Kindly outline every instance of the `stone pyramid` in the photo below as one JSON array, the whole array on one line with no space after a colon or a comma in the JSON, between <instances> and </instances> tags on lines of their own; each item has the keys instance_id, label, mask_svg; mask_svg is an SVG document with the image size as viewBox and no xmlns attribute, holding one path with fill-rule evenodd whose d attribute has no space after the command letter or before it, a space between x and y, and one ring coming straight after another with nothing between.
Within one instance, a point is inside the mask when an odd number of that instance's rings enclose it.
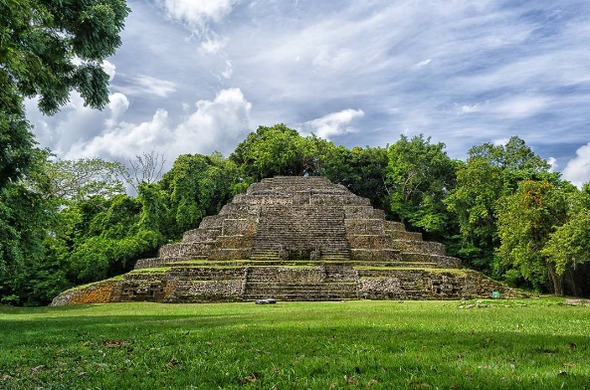
<instances>
[{"instance_id":1,"label":"stone pyramid","mask_svg":"<svg viewBox=\"0 0 590 390\"><path fill-rule=\"evenodd\" d=\"M402 223L384 220L384 211L372 208L369 200L355 195L344 186L335 184L322 177L274 177L251 185L246 193L238 195L216 215L204 218L198 228L185 232L181 242L162 246L157 258L138 260L133 271L122 276L64 292L54 299L53 305L92 302L143 301L176 302L248 301L267 298L291 300L403 299L452 299L487 296L494 290L506 295L513 294L508 288L476 272L461 269L460 259L446 256L443 244L423 241L421 234L406 231Z\"/></svg>"}]
</instances>

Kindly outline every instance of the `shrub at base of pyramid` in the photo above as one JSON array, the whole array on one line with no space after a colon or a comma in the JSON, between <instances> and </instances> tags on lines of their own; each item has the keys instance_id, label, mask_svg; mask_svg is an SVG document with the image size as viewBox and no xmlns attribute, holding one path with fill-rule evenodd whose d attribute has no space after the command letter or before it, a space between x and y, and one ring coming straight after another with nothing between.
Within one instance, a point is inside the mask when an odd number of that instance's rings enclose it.
<instances>
[{"instance_id":1,"label":"shrub at base of pyramid","mask_svg":"<svg viewBox=\"0 0 590 390\"><path fill-rule=\"evenodd\" d=\"M215 216L205 217L198 228L185 233L181 242L162 247L157 258L139 260L133 271L115 278L68 290L55 298L51 305L135 301L180 302L208 302L251 301L267 298L282 300L308 300L393 299L400 300L423 299L455 299L491 296L497 290L504 297L517 296L516 292L478 272L461 269L460 259L448 257L442 244L423 241L420 233L407 232L402 223L384 220L384 211L372 208L368 199L356 196L343 186L334 184L322 177L275 177L250 186L246 193L238 195Z\"/></svg>"}]
</instances>

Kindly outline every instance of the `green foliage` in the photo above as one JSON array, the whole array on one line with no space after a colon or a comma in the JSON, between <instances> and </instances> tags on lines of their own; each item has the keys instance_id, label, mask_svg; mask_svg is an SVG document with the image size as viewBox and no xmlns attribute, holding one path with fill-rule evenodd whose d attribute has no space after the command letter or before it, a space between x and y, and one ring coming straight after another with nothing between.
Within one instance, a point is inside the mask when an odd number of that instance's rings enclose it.
<instances>
[{"instance_id":1,"label":"green foliage","mask_svg":"<svg viewBox=\"0 0 590 390\"><path fill-rule=\"evenodd\" d=\"M162 195L168 198L167 202L160 198L161 210L166 203L171 214L174 230L170 235L177 238L186 230L196 228L203 217L214 214L238 192L246 188L241 184L240 173L234 163L218 154L207 156L195 154L197 155L183 155L178 157L170 171L165 174L160 183L160 187L163 191Z\"/></svg>"},{"instance_id":2,"label":"green foliage","mask_svg":"<svg viewBox=\"0 0 590 390\"><path fill-rule=\"evenodd\" d=\"M389 162L387 168L387 181L391 195L391 211L403 221L407 221L413 226L429 233L441 234L447 230L450 223L448 213L442 202L446 195L455 185L455 167L457 163L450 159L444 150L445 146L443 143L431 144L429 139L421 135L413 137L410 141L406 136L401 136L400 140L388 148Z\"/></svg>"},{"instance_id":3,"label":"green foliage","mask_svg":"<svg viewBox=\"0 0 590 390\"><path fill-rule=\"evenodd\" d=\"M48 181L48 187L46 190L52 196L67 202L75 202L88 201L94 197L103 198L110 198L116 195L125 193L122 177L123 168L120 163L114 162L109 162L96 158L94 159L64 160L58 160L54 162L48 162L44 172Z\"/></svg>"},{"instance_id":4,"label":"green foliage","mask_svg":"<svg viewBox=\"0 0 590 390\"><path fill-rule=\"evenodd\" d=\"M96 208L92 203L79 203L61 211L60 215L64 222L62 226L66 226L54 240L53 249L67 271L68 278L73 284L86 283L110 277L129 270L137 258L153 256L158 246L162 244L163 238L159 231L153 230L143 224L142 213L142 200L138 198L132 198L126 195L117 195L110 199L102 202L102 207Z\"/></svg>"},{"instance_id":5,"label":"green foliage","mask_svg":"<svg viewBox=\"0 0 590 390\"><path fill-rule=\"evenodd\" d=\"M568 208L567 193L552 183L527 180L521 182L516 193L502 198L498 205L498 231L501 243L499 253L503 262L520 271L524 279L533 284L536 289L543 290L548 284L552 291L558 294L564 294L562 280L556 272L553 266L541 252L551 233L565 222Z\"/></svg>"},{"instance_id":6,"label":"green foliage","mask_svg":"<svg viewBox=\"0 0 590 390\"><path fill-rule=\"evenodd\" d=\"M567 223L557 228L555 232L551 233L550 238L542 251L542 255L546 256L550 262L554 263L558 275L563 275L567 269L571 267L574 269L579 265L586 263L590 261L590 231L590 209L584 209L572 215Z\"/></svg>"},{"instance_id":7,"label":"green foliage","mask_svg":"<svg viewBox=\"0 0 590 390\"><path fill-rule=\"evenodd\" d=\"M229 158L235 163L245 176L253 182L268 177L283 175L299 176L312 173L314 169L313 163L314 159L305 144L304 140L297 131L289 128L282 123L271 127L260 126L256 132L249 134L245 141L239 144Z\"/></svg>"},{"instance_id":8,"label":"green foliage","mask_svg":"<svg viewBox=\"0 0 590 390\"><path fill-rule=\"evenodd\" d=\"M34 139L30 131L30 125L26 119L23 104L24 97L39 97L39 108L46 114L54 114L63 104L67 103L71 91L78 90L87 105L96 108L104 108L108 102L108 76L101 67L102 61L113 53L121 43L119 34L123 27L123 21L130 11L124 0L65 0L61 1L41 0L2 0L0 4L0 108L0 188L23 177L33 160Z\"/></svg>"},{"instance_id":9,"label":"green foliage","mask_svg":"<svg viewBox=\"0 0 590 390\"><path fill-rule=\"evenodd\" d=\"M29 190L21 183L13 183L0 190L0 297L9 297L13 303L28 304L35 304L44 303L42 297L58 292L64 285L61 280L61 274L58 264L44 261L44 239L53 222L55 217L52 205L39 194Z\"/></svg>"},{"instance_id":10,"label":"green foliage","mask_svg":"<svg viewBox=\"0 0 590 390\"><path fill-rule=\"evenodd\" d=\"M525 141L517 136L512 136L505 145L496 145L489 143L485 143L479 146L472 147L469 152L470 158L482 158L487 161L492 165L508 171L515 171L524 170L539 173L546 172L551 166L544 160L535 154L531 148L526 145Z\"/></svg>"},{"instance_id":11,"label":"green foliage","mask_svg":"<svg viewBox=\"0 0 590 390\"><path fill-rule=\"evenodd\" d=\"M466 163L459 166L457 170L457 185L444 201L448 208L454 215L460 229L460 248L458 252L467 265L498 277L510 275L510 281L522 281L522 276L510 270L506 263L500 262L496 252L499 245L499 241L496 211L500 208L498 204L504 196L509 196L515 192L522 180L543 180L558 184L560 175L548 172L549 165L539 157L518 137L512 137L506 145L495 145L488 143L469 149L469 157Z\"/></svg>"},{"instance_id":12,"label":"green foliage","mask_svg":"<svg viewBox=\"0 0 590 390\"><path fill-rule=\"evenodd\" d=\"M590 289L590 249L588 245L590 241L590 185L586 184L581 191L570 192L569 202L571 206L568 210L567 222L560 226L557 226L542 250L541 254L546 257L548 262L554 264L557 275L564 278L566 294L585 295Z\"/></svg>"},{"instance_id":13,"label":"green foliage","mask_svg":"<svg viewBox=\"0 0 590 390\"><path fill-rule=\"evenodd\" d=\"M493 165L486 159L479 157L469 158L468 163L460 165L457 171L457 186L444 201L448 208L455 216L460 229L462 246L458 253L470 265L480 270L490 273L494 260L494 251L498 244L495 209L496 211L496 204L502 193L502 168Z\"/></svg>"},{"instance_id":14,"label":"green foliage","mask_svg":"<svg viewBox=\"0 0 590 390\"><path fill-rule=\"evenodd\" d=\"M40 110L46 114L53 114L68 101L71 91L79 92L86 104L94 108L104 108L108 102L108 76L102 68L102 63L121 43L119 34L123 27L123 21L130 11L124 0L2 0L0 4L0 210L0 294L5 301L23 304L43 304L65 285L60 258L51 255L45 256L45 241L57 229L55 224L57 205L64 200L51 191L51 180L46 167L46 157L37 149L23 108L23 99L37 97ZM88 195L94 191L86 188Z\"/></svg>"},{"instance_id":15,"label":"green foliage","mask_svg":"<svg viewBox=\"0 0 590 390\"><path fill-rule=\"evenodd\" d=\"M30 131L30 126L22 114L21 107L19 106L16 113L7 107L0 110L0 188L2 188L10 182L22 178L29 168L33 160L34 137ZM3 103L0 100L0 106L5 107ZM0 78L2 71L0 68Z\"/></svg>"},{"instance_id":16,"label":"green foliage","mask_svg":"<svg viewBox=\"0 0 590 390\"><path fill-rule=\"evenodd\" d=\"M389 211L389 196L386 184L386 170L388 163L387 148L356 147L349 149L342 146L336 146L328 141L323 141L324 145L320 145L319 141L315 140L316 153L319 157L317 174L325 176L333 182L344 185L355 194L370 199L372 206L387 211Z\"/></svg>"},{"instance_id":17,"label":"green foliage","mask_svg":"<svg viewBox=\"0 0 590 390\"><path fill-rule=\"evenodd\" d=\"M87 0L81 1L67 0L61 1L39 0L4 0L0 4L0 64L1 100L19 101L21 97L30 97L39 96L39 107L45 114L52 114L68 101L71 90L77 90L89 106L103 109L108 101L108 76L101 67L102 61L113 53L121 43L119 35L124 25L124 20L130 11L124 0Z\"/></svg>"}]
</instances>

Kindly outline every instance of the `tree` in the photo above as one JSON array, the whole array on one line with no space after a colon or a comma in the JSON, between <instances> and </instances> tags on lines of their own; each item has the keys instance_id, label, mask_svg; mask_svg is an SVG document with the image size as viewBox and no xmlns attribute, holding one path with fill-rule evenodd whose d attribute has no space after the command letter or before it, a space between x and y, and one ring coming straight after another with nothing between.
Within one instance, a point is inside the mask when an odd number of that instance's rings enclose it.
<instances>
[{"instance_id":1,"label":"tree","mask_svg":"<svg viewBox=\"0 0 590 390\"><path fill-rule=\"evenodd\" d=\"M389 161L387 168L387 182L391 196L391 209L402 221L406 221L416 228L420 228L426 232L441 234L448 230L449 219L447 210L443 203L445 196L455 186L455 167L457 163L450 159L444 150L444 143L430 144L430 138L425 138L421 135L414 137L410 140L402 135L399 141L389 147L388 153Z\"/></svg>"},{"instance_id":2,"label":"tree","mask_svg":"<svg viewBox=\"0 0 590 390\"><path fill-rule=\"evenodd\" d=\"M129 159L130 170L123 170L123 175L127 183L137 192L139 192L139 187L143 184L152 184L161 179L166 160L163 154L157 153L154 148L151 152L135 156L135 159Z\"/></svg>"},{"instance_id":3,"label":"tree","mask_svg":"<svg viewBox=\"0 0 590 390\"><path fill-rule=\"evenodd\" d=\"M5 297L14 297L22 303L31 303L37 299L29 287L31 281L43 274L49 279L54 275L51 264L43 263L42 257L43 239L47 234L51 214L55 210L52 198L42 191L48 182L31 177L47 162L38 158L40 152L37 148L26 117L23 103L25 98L37 97L40 110L46 114L53 114L67 102L72 91L77 91L88 105L94 108L104 108L108 101L108 77L101 64L121 43L119 35L129 11L124 0L5 0L0 2L0 231L0 272L0 292ZM41 271L35 275L26 272Z\"/></svg>"},{"instance_id":4,"label":"tree","mask_svg":"<svg viewBox=\"0 0 590 390\"><path fill-rule=\"evenodd\" d=\"M587 295L590 290L590 248L588 244L590 240L590 184L585 184L581 191L572 190L570 201L571 206L568 212L567 222L556 228L545 245L541 252L549 262L555 265L556 274L565 278L567 292L576 295Z\"/></svg>"},{"instance_id":5,"label":"tree","mask_svg":"<svg viewBox=\"0 0 590 390\"><path fill-rule=\"evenodd\" d=\"M124 0L65 0L61 1L49 0L5 0L0 5L0 64L1 102L18 102L24 97L32 97L39 96L39 107L45 114L53 114L67 101L72 90L78 91L88 105L95 108L103 108L108 102L108 76L101 66L104 59L113 54L121 42L119 34L124 26L124 20L130 11Z\"/></svg>"},{"instance_id":6,"label":"tree","mask_svg":"<svg viewBox=\"0 0 590 390\"><path fill-rule=\"evenodd\" d=\"M556 228L564 224L567 218L568 206L568 190L572 188L567 182L560 186L550 182L542 181L524 180L519 185L516 193L504 197L499 201L497 213L498 219L498 232L501 244L498 250L503 262L518 270L524 278L538 290L548 289L556 294L563 295L563 279L556 269L554 264L548 261L542 250Z\"/></svg>"},{"instance_id":7,"label":"tree","mask_svg":"<svg viewBox=\"0 0 590 390\"><path fill-rule=\"evenodd\" d=\"M325 176L334 183L342 184L357 195L369 198L373 207L388 211L390 199L386 182L386 170L388 163L387 149L378 147L373 148L369 147L356 147L349 149L342 146L335 146L332 142L320 140L326 144L321 146L311 138L305 140L314 143L315 154L320 156L315 173Z\"/></svg>"},{"instance_id":8,"label":"tree","mask_svg":"<svg viewBox=\"0 0 590 390\"><path fill-rule=\"evenodd\" d=\"M45 187L38 184L35 180L43 181L43 168L48 155L46 151L33 149L31 154L32 162L27 181L8 182L5 186L0 188L0 302L19 304L39 304L46 303L42 297L48 294L57 293L64 285L61 271L58 264L45 261L44 257L45 249L45 239L57 220L57 205L53 198L37 189Z\"/></svg>"},{"instance_id":9,"label":"tree","mask_svg":"<svg viewBox=\"0 0 590 390\"><path fill-rule=\"evenodd\" d=\"M455 216L459 227L461 238L457 254L469 265L481 271L491 273L495 259L495 250L498 244L496 220L496 204L502 193L502 168L493 165L483 157L471 157L466 164L461 164L457 170L457 186L444 201L448 208Z\"/></svg>"},{"instance_id":10,"label":"tree","mask_svg":"<svg viewBox=\"0 0 590 390\"><path fill-rule=\"evenodd\" d=\"M194 155L182 155L178 157L170 171L165 174L159 184L161 191L160 195L165 193L165 200L153 193L153 200L159 199L160 204L159 209L167 208L170 216L170 222L175 231L167 233L168 238L177 237L186 230L196 228L204 216L216 214L236 193L246 190L240 178L240 172L234 163L219 154L214 154L210 156L196 154Z\"/></svg>"},{"instance_id":11,"label":"tree","mask_svg":"<svg viewBox=\"0 0 590 390\"><path fill-rule=\"evenodd\" d=\"M110 162L97 158L95 159L61 160L47 163L46 171L44 172L47 188L44 190L51 196L58 199L65 204L71 202L90 201L95 197L108 199L118 194L124 194L125 191L121 177L124 170L120 163Z\"/></svg>"},{"instance_id":12,"label":"tree","mask_svg":"<svg viewBox=\"0 0 590 390\"><path fill-rule=\"evenodd\" d=\"M314 159L304 140L297 131L289 128L282 123L271 127L260 126L255 132L249 134L244 142L239 144L233 153L229 157L251 181L259 181L264 178L279 175L286 175L299 176L311 173L314 168L313 163Z\"/></svg>"},{"instance_id":13,"label":"tree","mask_svg":"<svg viewBox=\"0 0 590 390\"><path fill-rule=\"evenodd\" d=\"M104 108L108 102L108 76L102 67L103 60L112 54L121 43L119 34L123 27L124 20L130 11L124 0L3 0L0 5L0 188L24 175L33 160L31 154L35 143L23 107L23 98L39 97L39 109L46 114L53 114L68 101L70 92L74 90L80 93L86 104L94 108Z\"/></svg>"}]
</instances>

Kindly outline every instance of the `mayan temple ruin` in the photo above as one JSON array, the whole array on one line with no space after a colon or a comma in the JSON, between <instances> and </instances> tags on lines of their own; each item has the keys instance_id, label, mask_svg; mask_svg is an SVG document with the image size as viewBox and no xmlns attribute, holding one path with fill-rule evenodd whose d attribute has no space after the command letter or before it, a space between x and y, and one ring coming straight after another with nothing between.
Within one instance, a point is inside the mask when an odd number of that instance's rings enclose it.
<instances>
[{"instance_id":1,"label":"mayan temple ruin","mask_svg":"<svg viewBox=\"0 0 590 390\"><path fill-rule=\"evenodd\" d=\"M461 269L460 259L446 256L443 244L423 241L420 233L408 232L402 223L384 220L384 211L372 208L369 200L355 195L342 185L337 185L322 177L274 177L251 185L246 193L238 195L216 215L204 218L197 229L186 231L181 242L162 246L157 258L139 260L132 271L121 276L66 291L55 298L52 305L107 302L148 301L179 303L192 302L252 301L272 298L280 301L315 300L393 299L398 300L425 299L452 299L489 297L495 290L508 297L513 294L511 290L475 271Z\"/></svg>"}]
</instances>

